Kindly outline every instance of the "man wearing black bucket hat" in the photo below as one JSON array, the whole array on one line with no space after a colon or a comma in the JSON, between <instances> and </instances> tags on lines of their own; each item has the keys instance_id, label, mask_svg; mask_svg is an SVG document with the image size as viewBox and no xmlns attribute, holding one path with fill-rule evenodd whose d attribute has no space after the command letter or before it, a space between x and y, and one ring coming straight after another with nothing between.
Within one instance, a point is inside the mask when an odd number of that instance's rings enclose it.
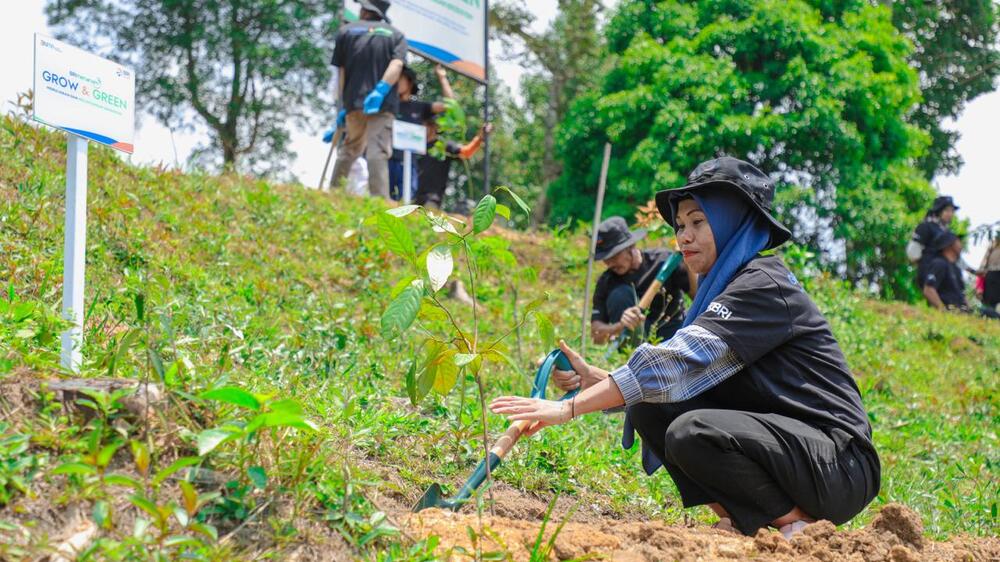
<instances>
[{"instance_id":1,"label":"man wearing black bucket hat","mask_svg":"<svg viewBox=\"0 0 1000 562\"><path fill-rule=\"evenodd\" d=\"M748 162L725 156L699 164L682 188L658 192L656 202L661 215L673 226L687 267L700 275L698 291L682 327L667 343L639 346L624 365L610 372L587 364L577 353L560 341L583 390L568 402L511 397L495 398L490 409L514 420L534 420L527 433L591 412L626 406L626 431L622 446L631 447L633 426L643 442L643 466L649 475L663 466L676 485L685 507L708 505L720 518L716 526L753 536L761 527L776 527L786 538L801 532L809 522L824 518L840 525L857 515L878 493L881 467L872 440L872 430L857 386L827 321L779 256L760 254L785 242L791 234L772 214L774 185L770 177ZM556 371L563 379L572 372Z\"/></svg>"},{"instance_id":2,"label":"man wearing black bucket hat","mask_svg":"<svg viewBox=\"0 0 1000 562\"><path fill-rule=\"evenodd\" d=\"M338 98L342 104L334 128L345 127L346 134L343 146L339 149L332 177L333 186L337 186L346 178L354 161L364 152L369 174L369 192L375 196L389 197L388 161L392 153L392 121L398 107L399 100L395 85L399 78L406 58L407 42L402 33L390 25L387 15L390 4L389 0L361 0L360 20L345 24L337 31L335 47L331 62L338 70ZM333 137L330 130L324 138Z\"/></svg>"},{"instance_id":3,"label":"man wearing black bucket hat","mask_svg":"<svg viewBox=\"0 0 1000 562\"><path fill-rule=\"evenodd\" d=\"M653 300L646 315L637 305L640 297L653 282L658 272L671 253L665 249L640 250L635 245L647 235L644 229L630 231L624 218L615 215L599 224L594 258L605 263L607 270L598 278L593 296L591 331L594 342L600 344L620 335L626 329L633 330L642 325L647 335L656 335L659 341L667 340L676 332L684 318L682 291L686 292L693 298L697 282L683 264L676 269Z\"/></svg>"},{"instance_id":4,"label":"man wearing black bucket hat","mask_svg":"<svg viewBox=\"0 0 1000 562\"><path fill-rule=\"evenodd\" d=\"M958 236L947 230L943 230L929 243L924 251L931 255L923 272L924 279L922 291L929 304L937 309L953 309L968 311L967 301L964 294L965 286L960 268L956 265L960 257L962 249L962 242Z\"/></svg>"}]
</instances>

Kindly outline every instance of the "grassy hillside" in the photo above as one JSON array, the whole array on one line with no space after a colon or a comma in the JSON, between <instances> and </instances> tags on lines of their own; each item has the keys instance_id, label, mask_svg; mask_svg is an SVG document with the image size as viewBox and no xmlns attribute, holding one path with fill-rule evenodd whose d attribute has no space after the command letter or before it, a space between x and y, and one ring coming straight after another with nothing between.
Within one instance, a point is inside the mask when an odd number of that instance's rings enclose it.
<instances>
[{"instance_id":1,"label":"grassy hillside","mask_svg":"<svg viewBox=\"0 0 1000 562\"><path fill-rule=\"evenodd\" d=\"M395 519L435 480L454 491L475 465L482 450L475 385L465 372L446 397L433 393L415 407L407 397L406 374L412 358L423 354L421 333L446 324L441 315L421 314L417 328L391 339L380 336L380 318L408 270L366 218L384 209L383 202L326 194L234 176L214 177L127 166L108 150L91 146L84 376L147 380L163 385L165 397L148 415L129 410L127 397L107 394L83 397L90 409L63 404L44 382L67 376L58 369L62 264L64 139L6 117L0 123L0 520L0 557L17 558L56 547L75 513L99 528L87 547L92 558L177 557L220 559L259 557L425 559L435 540L399 533ZM864 394L884 469L880 497L852 525L864 524L879 505L900 501L917 510L934 537L958 533L993 535L997 529L1000 323L864 298L828 278L805 279L805 284L833 325ZM578 517L653 518L683 522L675 489L664 473L648 479L638 466L638 451L619 448L620 417L594 415L523 441L496 475L498 494L542 506L558 493L561 507L576 506ZM494 338L513 326L530 301L549 293L540 306L561 338L579 337L579 298L585 271L584 236L564 233L529 235L494 230L470 248L479 258L478 285L480 337ZM533 359L547 352L533 320L508 340L507 353L521 369L490 363L484 375L487 396L529 392ZM404 219L421 250L440 237L410 216ZM472 326L472 307L447 301L459 325ZM487 416L493 437L505 427L501 417ZM686 513L710 522L707 510ZM533 506L518 517L541 516Z\"/></svg>"}]
</instances>

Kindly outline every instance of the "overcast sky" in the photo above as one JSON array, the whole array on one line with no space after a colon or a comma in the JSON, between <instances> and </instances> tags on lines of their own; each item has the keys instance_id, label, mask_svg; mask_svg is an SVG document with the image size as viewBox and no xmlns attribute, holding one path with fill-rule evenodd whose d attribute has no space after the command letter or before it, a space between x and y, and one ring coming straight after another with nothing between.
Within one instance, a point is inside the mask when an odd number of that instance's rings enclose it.
<instances>
[{"instance_id":1,"label":"overcast sky","mask_svg":"<svg viewBox=\"0 0 1000 562\"><path fill-rule=\"evenodd\" d=\"M978 98L968 105L965 112L953 125L962 135L957 148L966 163L959 175L937 178L934 183L943 193L952 195L960 207L959 216L969 218L973 226L1000 221L1000 176L994 167L1000 157L998 135L1000 128L1000 92L994 92ZM0 99L8 110L7 102L16 99L16 94L31 88L33 56L33 33L38 32L49 34L43 12L44 0L6 0L4 4L4 17L0 19L0 52L8 53L0 73ZM152 119L138 116L133 162L142 164L162 162L172 166L176 157L182 164L192 149L200 140L197 135L174 133ZM305 184L313 186L318 180L328 149L314 133L294 132L292 148L298 156L291 166L292 172ZM535 27L542 29L556 13L557 0L533 0L527 3L537 15ZM516 64L499 62L495 64L495 74L516 93L520 70ZM968 250L966 258L972 265L978 265L985 247L981 244ZM501 46L491 44L491 55L496 56Z\"/></svg>"}]
</instances>

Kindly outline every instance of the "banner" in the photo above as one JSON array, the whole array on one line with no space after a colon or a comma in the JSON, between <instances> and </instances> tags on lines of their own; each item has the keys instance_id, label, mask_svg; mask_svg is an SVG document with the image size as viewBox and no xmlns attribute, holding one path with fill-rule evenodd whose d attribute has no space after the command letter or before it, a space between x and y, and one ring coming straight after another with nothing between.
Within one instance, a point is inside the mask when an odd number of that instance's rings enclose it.
<instances>
[{"instance_id":1,"label":"banner","mask_svg":"<svg viewBox=\"0 0 1000 562\"><path fill-rule=\"evenodd\" d=\"M480 82L485 82L487 0L393 0L387 14L393 26L400 30L405 36L411 51L428 59L441 63L455 71ZM358 8L355 1L351 6L345 6L345 19L351 21L358 20Z\"/></svg>"},{"instance_id":2,"label":"banner","mask_svg":"<svg viewBox=\"0 0 1000 562\"><path fill-rule=\"evenodd\" d=\"M34 81L33 85L34 97L33 120L40 122L128 153L133 153L135 114L135 73L130 69L63 42L35 33Z\"/></svg>"}]
</instances>

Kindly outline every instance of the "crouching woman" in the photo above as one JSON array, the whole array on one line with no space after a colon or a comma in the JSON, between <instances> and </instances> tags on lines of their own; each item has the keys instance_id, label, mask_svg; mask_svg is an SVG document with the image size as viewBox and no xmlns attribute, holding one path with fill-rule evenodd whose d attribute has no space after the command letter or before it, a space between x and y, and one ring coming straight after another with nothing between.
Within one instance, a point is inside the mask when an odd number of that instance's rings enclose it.
<instances>
[{"instance_id":1,"label":"crouching woman","mask_svg":"<svg viewBox=\"0 0 1000 562\"><path fill-rule=\"evenodd\" d=\"M575 371L554 373L554 378L563 389L583 388L573 400L560 402L507 396L493 400L490 409L513 420L533 420L529 434L547 425L562 424L584 413L626 407L625 446L632 446L633 427L643 441L643 465L649 475L663 465L676 484L685 507L708 505L720 518L717 527L734 529L750 536L765 525L777 528L789 538L811 521L824 518L840 525L858 514L879 492L880 465L859 391L828 323L779 257L759 254L788 240L790 232L770 214L775 189L769 177L747 162L725 156L699 165L682 188L658 192L656 202L661 215L673 226L687 267L700 276L698 291L683 327L666 343L639 346L625 365L609 372L590 365L561 341Z\"/></svg>"}]
</instances>

